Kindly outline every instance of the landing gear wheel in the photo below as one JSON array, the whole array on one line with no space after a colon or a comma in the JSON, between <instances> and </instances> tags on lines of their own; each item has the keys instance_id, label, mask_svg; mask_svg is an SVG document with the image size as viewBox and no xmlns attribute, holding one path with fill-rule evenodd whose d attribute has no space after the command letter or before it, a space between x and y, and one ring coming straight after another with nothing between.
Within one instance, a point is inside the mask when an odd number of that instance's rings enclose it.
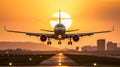
<instances>
[{"instance_id":1,"label":"landing gear wheel","mask_svg":"<svg viewBox=\"0 0 120 67\"><path fill-rule=\"evenodd\" d=\"M49 45L49 42L47 42L47 45Z\"/></svg>"},{"instance_id":2,"label":"landing gear wheel","mask_svg":"<svg viewBox=\"0 0 120 67\"><path fill-rule=\"evenodd\" d=\"M49 41L48 40L47 45L51 45L52 43L53 42Z\"/></svg>"},{"instance_id":3,"label":"landing gear wheel","mask_svg":"<svg viewBox=\"0 0 120 67\"><path fill-rule=\"evenodd\" d=\"M51 40L50 43L49 41L50 45L52 44Z\"/></svg>"},{"instance_id":4,"label":"landing gear wheel","mask_svg":"<svg viewBox=\"0 0 120 67\"><path fill-rule=\"evenodd\" d=\"M72 45L71 37L70 36L70 41L68 41L68 45Z\"/></svg>"},{"instance_id":5,"label":"landing gear wheel","mask_svg":"<svg viewBox=\"0 0 120 67\"><path fill-rule=\"evenodd\" d=\"M59 45L62 43L59 41L58 44Z\"/></svg>"},{"instance_id":6,"label":"landing gear wheel","mask_svg":"<svg viewBox=\"0 0 120 67\"><path fill-rule=\"evenodd\" d=\"M68 45L72 45L72 41L70 41L69 40Z\"/></svg>"},{"instance_id":7,"label":"landing gear wheel","mask_svg":"<svg viewBox=\"0 0 120 67\"><path fill-rule=\"evenodd\" d=\"M72 42L71 40L71 44L72 46Z\"/></svg>"}]
</instances>

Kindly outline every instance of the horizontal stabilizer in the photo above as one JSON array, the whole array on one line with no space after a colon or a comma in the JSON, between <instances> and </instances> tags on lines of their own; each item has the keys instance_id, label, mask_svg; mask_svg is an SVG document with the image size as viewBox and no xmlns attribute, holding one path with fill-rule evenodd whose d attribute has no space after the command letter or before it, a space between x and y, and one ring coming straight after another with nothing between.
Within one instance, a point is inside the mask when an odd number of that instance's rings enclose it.
<instances>
[{"instance_id":1,"label":"horizontal stabilizer","mask_svg":"<svg viewBox=\"0 0 120 67\"><path fill-rule=\"evenodd\" d=\"M51 32L55 32L51 30L40 29L42 31Z\"/></svg>"},{"instance_id":2,"label":"horizontal stabilizer","mask_svg":"<svg viewBox=\"0 0 120 67\"><path fill-rule=\"evenodd\" d=\"M77 31L80 29L75 29L77 30L68 30L65 32L70 32Z\"/></svg>"}]
</instances>

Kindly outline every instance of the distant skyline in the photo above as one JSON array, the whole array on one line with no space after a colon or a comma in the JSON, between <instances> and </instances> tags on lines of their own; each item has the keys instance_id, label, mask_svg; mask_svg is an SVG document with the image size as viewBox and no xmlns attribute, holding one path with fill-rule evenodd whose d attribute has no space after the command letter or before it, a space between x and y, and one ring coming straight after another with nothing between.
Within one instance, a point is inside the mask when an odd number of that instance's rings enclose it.
<instances>
[{"instance_id":1,"label":"distant skyline","mask_svg":"<svg viewBox=\"0 0 120 67\"><path fill-rule=\"evenodd\" d=\"M21 42L34 42L41 43L40 39L37 37L30 37L23 34L10 33L6 32L3 29L5 25L8 29L9 29L21 31L36 32L43 32L39 30L42 29L48 29L52 30L53 29L51 25L50 24L50 19L54 13L58 12L59 8L60 9L70 15L72 19L72 26L68 29L78 29L80 30L74 33L82 32L86 32L108 30L112 29L113 25L115 27L115 31L108 33L99 34L91 36L92 37L87 36L80 38L80 41L76 43L74 42L73 41L73 46L68 46L67 44L68 40L62 41L62 44L60 45L56 44L58 43L58 41L52 40L53 42L53 47L68 48L73 48L76 46L84 46L90 44L94 45L92 46L96 45L96 40L99 39L105 39L108 41L112 41L118 43L120 43L120 35L119 37L120 31L120 0L0 0L0 41L4 41ZM46 44L46 43L47 42L43 43ZM118 46L120 46L119 44Z\"/></svg>"},{"instance_id":2,"label":"distant skyline","mask_svg":"<svg viewBox=\"0 0 120 67\"><path fill-rule=\"evenodd\" d=\"M27 42L0 42L0 50L12 49L13 50L19 49L23 49L35 51L54 51L58 49L50 46L48 46L46 45L41 43Z\"/></svg>"}]
</instances>

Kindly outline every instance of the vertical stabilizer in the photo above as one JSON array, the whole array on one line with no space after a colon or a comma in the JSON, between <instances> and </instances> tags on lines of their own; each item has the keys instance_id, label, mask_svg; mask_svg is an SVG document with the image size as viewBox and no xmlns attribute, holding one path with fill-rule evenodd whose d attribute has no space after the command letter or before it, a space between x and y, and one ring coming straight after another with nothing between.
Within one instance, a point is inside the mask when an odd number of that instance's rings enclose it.
<instances>
[{"instance_id":1,"label":"vertical stabilizer","mask_svg":"<svg viewBox=\"0 0 120 67\"><path fill-rule=\"evenodd\" d=\"M59 10L59 24L61 24L61 10Z\"/></svg>"}]
</instances>

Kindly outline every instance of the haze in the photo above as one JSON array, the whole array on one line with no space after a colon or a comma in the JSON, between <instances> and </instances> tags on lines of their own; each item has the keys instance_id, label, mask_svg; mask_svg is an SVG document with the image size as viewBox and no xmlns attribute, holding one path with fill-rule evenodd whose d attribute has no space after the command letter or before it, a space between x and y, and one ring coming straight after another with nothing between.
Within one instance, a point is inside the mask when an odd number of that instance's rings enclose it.
<instances>
[{"instance_id":1,"label":"haze","mask_svg":"<svg viewBox=\"0 0 120 67\"><path fill-rule=\"evenodd\" d=\"M68 29L78 29L80 30L74 33L81 32L90 32L106 30L112 29L113 25L115 27L115 31L108 33L94 35L90 37L86 36L87 37L82 37L79 42L75 43L76 42L73 42L73 46L68 46L67 44L68 40L62 41L63 44L61 45L57 45L58 41L52 40L53 41L53 45L51 46L64 48L65 47L72 48L76 46L92 45L96 45L96 40L99 39L106 39L107 41L111 41L119 43L120 41L120 35L119 37L120 31L120 1L118 0L0 0L0 41L3 41L22 42L20 41L25 42L41 42L38 37L30 37L23 34L10 33L6 32L3 29L5 25L9 29L21 31L38 32L43 32L39 30L42 29L53 29L50 24L50 20L52 15L57 12L60 9L68 14L72 17L72 26ZM46 42L45 43L46 45Z\"/></svg>"}]
</instances>

